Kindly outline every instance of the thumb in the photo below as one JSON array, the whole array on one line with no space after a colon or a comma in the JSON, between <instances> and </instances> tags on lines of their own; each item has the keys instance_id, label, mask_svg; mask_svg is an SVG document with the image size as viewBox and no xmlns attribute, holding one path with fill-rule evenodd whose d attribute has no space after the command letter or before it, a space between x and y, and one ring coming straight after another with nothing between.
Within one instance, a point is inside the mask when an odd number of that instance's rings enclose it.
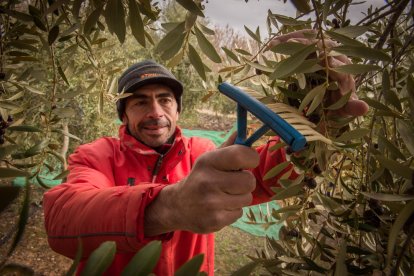
<instances>
[{"instance_id":1,"label":"thumb","mask_svg":"<svg viewBox=\"0 0 414 276\"><path fill-rule=\"evenodd\" d=\"M223 148L233 145L236 139L237 135L237 131L236 131L232 133L225 142L222 143L219 148Z\"/></svg>"}]
</instances>

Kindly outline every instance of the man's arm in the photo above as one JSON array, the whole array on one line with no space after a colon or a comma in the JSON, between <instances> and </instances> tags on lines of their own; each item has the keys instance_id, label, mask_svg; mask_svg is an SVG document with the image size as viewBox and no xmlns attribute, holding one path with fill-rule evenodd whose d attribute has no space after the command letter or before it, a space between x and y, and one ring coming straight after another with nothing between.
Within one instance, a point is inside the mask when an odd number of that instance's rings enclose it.
<instances>
[{"instance_id":1,"label":"man's arm","mask_svg":"<svg viewBox=\"0 0 414 276\"><path fill-rule=\"evenodd\" d=\"M114 180L111 176L112 170L110 153L113 148L101 141L99 152L88 145L83 146L72 155L69 160L69 166L70 172L67 182L57 186L45 193L43 202L45 215L45 226L47 231L49 243L52 249L61 254L72 258L75 256L79 242L77 238L81 238L83 247L83 255L87 256L103 242L109 240L116 241L118 251L135 252L148 241L144 236L143 231L144 209L158 194L166 186L158 184L145 184L133 186L115 186Z\"/></svg>"}]
</instances>

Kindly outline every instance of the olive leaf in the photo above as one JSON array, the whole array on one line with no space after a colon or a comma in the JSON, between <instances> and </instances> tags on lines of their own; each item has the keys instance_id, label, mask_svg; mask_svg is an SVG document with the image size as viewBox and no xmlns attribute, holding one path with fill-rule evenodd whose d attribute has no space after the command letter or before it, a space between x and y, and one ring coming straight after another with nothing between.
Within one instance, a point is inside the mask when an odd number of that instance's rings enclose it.
<instances>
[{"instance_id":1,"label":"olive leaf","mask_svg":"<svg viewBox=\"0 0 414 276\"><path fill-rule=\"evenodd\" d=\"M197 52L191 44L189 44L189 50L188 55L191 63L194 67L198 73L201 78L205 81L206 81L206 75L204 65L200 57Z\"/></svg>"},{"instance_id":2,"label":"olive leaf","mask_svg":"<svg viewBox=\"0 0 414 276\"><path fill-rule=\"evenodd\" d=\"M129 22L131 30L131 31L137 42L141 44L144 48L146 46L145 39L144 24L142 20L141 15L139 11L138 5L137 5L135 0L130 0L128 1L129 13Z\"/></svg>"},{"instance_id":3,"label":"olive leaf","mask_svg":"<svg viewBox=\"0 0 414 276\"><path fill-rule=\"evenodd\" d=\"M361 139L362 138L370 132L370 130L365 128L358 128L344 133L339 137L334 140L337 142L345 142L357 139Z\"/></svg>"},{"instance_id":4,"label":"olive leaf","mask_svg":"<svg viewBox=\"0 0 414 276\"><path fill-rule=\"evenodd\" d=\"M208 40L200 30L196 27L194 27L195 32L198 44L203 52L208 58L214 62L219 63L223 62L222 61L220 57L216 51L214 47Z\"/></svg>"},{"instance_id":5,"label":"olive leaf","mask_svg":"<svg viewBox=\"0 0 414 276\"><path fill-rule=\"evenodd\" d=\"M414 130L413 125L409 123L406 121L401 120L397 120L397 129L407 148L411 155L414 156L414 135L413 137Z\"/></svg>"},{"instance_id":6,"label":"olive leaf","mask_svg":"<svg viewBox=\"0 0 414 276\"><path fill-rule=\"evenodd\" d=\"M104 14L106 22L108 26L108 28L111 33L115 33L121 44L125 41L126 30L125 17L125 13L123 4L122 0L108 0L108 1L105 8Z\"/></svg>"},{"instance_id":7,"label":"olive leaf","mask_svg":"<svg viewBox=\"0 0 414 276\"><path fill-rule=\"evenodd\" d=\"M160 41L157 46L155 50L156 53L161 53L172 47L170 46L176 43L178 39L182 38L182 34L184 33L185 29L185 22L181 22L181 23L177 25L164 36Z\"/></svg>"},{"instance_id":8,"label":"olive leaf","mask_svg":"<svg viewBox=\"0 0 414 276\"><path fill-rule=\"evenodd\" d=\"M311 10L311 8L307 0L291 0L292 3L299 12L304 13L309 13Z\"/></svg>"},{"instance_id":9,"label":"olive leaf","mask_svg":"<svg viewBox=\"0 0 414 276\"><path fill-rule=\"evenodd\" d=\"M252 62L244 58L243 57L243 61L249 65L253 68L257 69L264 72L272 73L274 70L271 68L256 62Z\"/></svg>"},{"instance_id":10,"label":"olive leaf","mask_svg":"<svg viewBox=\"0 0 414 276\"><path fill-rule=\"evenodd\" d=\"M272 198L272 200L280 200L288 198L295 196L297 196L303 193L303 186L302 184L298 184L298 185L289 186L289 187L285 189L281 188L272 188L272 189L275 193L275 194Z\"/></svg>"},{"instance_id":11,"label":"olive leaf","mask_svg":"<svg viewBox=\"0 0 414 276\"><path fill-rule=\"evenodd\" d=\"M386 168L398 175L407 179L411 179L412 178L414 174L414 170L409 167L408 165L406 166L394 160L389 159L383 156L379 156L377 155L376 157L379 162Z\"/></svg>"},{"instance_id":12,"label":"olive leaf","mask_svg":"<svg viewBox=\"0 0 414 276\"><path fill-rule=\"evenodd\" d=\"M414 199L414 195L405 195L395 194L379 193L375 193L361 192L364 196L381 201L393 201L398 202L403 201L412 200Z\"/></svg>"},{"instance_id":13,"label":"olive leaf","mask_svg":"<svg viewBox=\"0 0 414 276\"><path fill-rule=\"evenodd\" d=\"M376 65L364 64L350 64L348 65L344 65L332 68L330 69L332 70L340 73L351 74L361 74L372 71L376 71L381 69L382 68Z\"/></svg>"},{"instance_id":14,"label":"olive leaf","mask_svg":"<svg viewBox=\"0 0 414 276\"><path fill-rule=\"evenodd\" d=\"M286 168L291 164L288 160L287 162L283 162L277 165L271 169L264 175L263 180L267 180L272 178L278 175Z\"/></svg>"},{"instance_id":15,"label":"olive leaf","mask_svg":"<svg viewBox=\"0 0 414 276\"><path fill-rule=\"evenodd\" d=\"M251 30L246 26L244 24L244 28L250 37L251 37L260 44L261 44L260 36L256 33Z\"/></svg>"},{"instance_id":16,"label":"olive leaf","mask_svg":"<svg viewBox=\"0 0 414 276\"><path fill-rule=\"evenodd\" d=\"M122 272L122 276L147 276L152 272L156 265L158 261L161 254L162 249L162 245L160 241L152 241L138 251L125 268Z\"/></svg>"},{"instance_id":17,"label":"olive leaf","mask_svg":"<svg viewBox=\"0 0 414 276\"><path fill-rule=\"evenodd\" d=\"M222 47L222 49L228 57L229 57L233 60L238 63L240 63L240 60L239 59L232 51L225 47Z\"/></svg>"},{"instance_id":18,"label":"olive leaf","mask_svg":"<svg viewBox=\"0 0 414 276\"><path fill-rule=\"evenodd\" d=\"M294 18L279 14L273 14L272 16L278 21L282 24L284 25L291 26L299 26L304 25L310 22L308 21L298 20Z\"/></svg>"},{"instance_id":19,"label":"olive leaf","mask_svg":"<svg viewBox=\"0 0 414 276\"><path fill-rule=\"evenodd\" d=\"M197 276L201 267L204 258L204 254L200 254L193 257L193 258L184 264L175 272L174 276Z\"/></svg>"},{"instance_id":20,"label":"olive leaf","mask_svg":"<svg viewBox=\"0 0 414 276\"><path fill-rule=\"evenodd\" d=\"M341 243L339 248L339 252L336 258L336 265L335 272L334 276L337 276L348 275L348 273L346 263L347 244L346 239L343 239Z\"/></svg>"},{"instance_id":21,"label":"olive leaf","mask_svg":"<svg viewBox=\"0 0 414 276\"><path fill-rule=\"evenodd\" d=\"M394 106L397 110L401 112L402 110L401 102L397 95L396 94L393 89L391 89L390 81L390 77L388 71L389 70L384 70L382 76L382 91L385 99L387 103L389 103Z\"/></svg>"},{"instance_id":22,"label":"olive leaf","mask_svg":"<svg viewBox=\"0 0 414 276\"><path fill-rule=\"evenodd\" d=\"M29 173L24 171L12 168L10 168L0 167L0 178L11 178L28 176L30 175Z\"/></svg>"},{"instance_id":23,"label":"olive leaf","mask_svg":"<svg viewBox=\"0 0 414 276\"><path fill-rule=\"evenodd\" d=\"M351 91L349 91L349 92L343 95L338 101L327 107L324 109L331 110L336 110L341 108L347 104L353 92Z\"/></svg>"},{"instance_id":24,"label":"olive leaf","mask_svg":"<svg viewBox=\"0 0 414 276\"><path fill-rule=\"evenodd\" d=\"M389 233L389 236L387 246L387 266L391 265L391 261L400 230L402 229L404 224L407 220L413 213L414 207L414 200L411 200L403 209L399 214L394 223Z\"/></svg>"},{"instance_id":25,"label":"olive leaf","mask_svg":"<svg viewBox=\"0 0 414 276\"><path fill-rule=\"evenodd\" d=\"M360 36L368 31L370 27L368 26L347 26L345 27L339 28L334 30L334 32L351 38L355 38L359 36Z\"/></svg>"},{"instance_id":26,"label":"olive leaf","mask_svg":"<svg viewBox=\"0 0 414 276\"><path fill-rule=\"evenodd\" d=\"M177 0L178 3L183 7L192 13L196 14L197 16L204 17L204 15L202 11L198 5L192 0Z\"/></svg>"},{"instance_id":27,"label":"olive leaf","mask_svg":"<svg viewBox=\"0 0 414 276\"><path fill-rule=\"evenodd\" d=\"M175 56L181 49L186 37L186 33L183 33L178 35L176 40L171 44L169 48L165 50L161 56L162 59L164 60L168 60Z\"/></svg>"},{"instance_id":28,"label":"olive leaf","mask_svg":"<svg viewBox=\"0 0 414 276\"><path fill-rule=\"evenodd\" d=\"M238 276L251 275L255 269L260 263L259 261L253 261L241 267L231 274L231 276Z\"/></svg>"},{"instance_id":29,"label":"olive leaf","mask_svg":"<svg viewBox=\"0 0 414 276\"><path fill-rule=\"evenodd\" d=\"M287 55L292 55L305 48L307 46L303 44L296 42L288 42L290 41L286 42L280 43L270 48L271 51L273 52L282 54Z\"/></svg>"},{"instance_id":30,"label":"olive leaf","mask_svg":"<svg viewBox=\"0 0 414 276\"><path fill-rule=\"evenodd\" d=\"M317 94L316 92L315 95L307 111L306 112L306 116L307 116L313 113L314 110L320 105L324 98L326 90L326 85L324 85L323 84L322 89L319 90Z\"/></svg>"},{"instance_id":31,"label":"olive leaf","mask_svg":"<svg viewBox=\"0 0 414 276\"><path fill-rule=\"evenodd\" d=\"M107 241L102 243L99 247L92 252L87 261L84 268L81 272L81 276L94 275L101 275L111 264L116 252L116 243L113 241Z\"/></svg>"},{"instance_id":32,"label":"olive leaf","mask_svg":"<svg viewBox=\"0 0 414 276\"><path fill-rule=\"evenodd\" d=\"M312 44L303 48L294 54L278 63L274 72L268 77L272 80L282 78L290 75L296 72L295 70L303 63L308 56L310 54L314 52L315 50L315 46L316 45Z\"/></svg>"},{"instance_id":33,"label":"olive leaf","mask_svg":"<svg viewBox=\"0 0 414 276\"><path fill-rule=\"evenodd\" d=\"M380 50L374 49L368 47L362 46L346 45L342 45L344 46L339 46L332 48L332 50L351 57L358 57L370 60L386 61L390 62L392 60L391 59L387 54Z\"/></svg>"},{"instance_id":34,"label":"olive leaf","mask_svg":"<svg viewBox=\"0 0 414 276\"><path fill-rule=\"evenodd\" d=\"M298 109L300 112L303 111L306 106L310 103L316 99L317 95L324 95L326 90L326 85L325 83L315 87L310 91L308 92L302 101ZM318 98L320 98L319 96Z\"/></svg>"},{"instance_id":35,"label":"olive leaf","mask_svg":"<svg viewBox=\"0 0 414 276\"><path fill-rule=\"evenodd\" d=\"M326 31L327 34L333 39L345 45L357 46L364 47L365 45L357 40L349 37L345 35L339 33L335 30L336 31Z\"/></svg>"},{"instance_id":36,"label":"olive leaf","mask_svg":"<svg viewBox=\"0 0 414 276\"><path fill-rule=\"evenodd\" d=\"M40 128L32 126L26 125L20 125L18 126L12 126L8 128L9 131L13 131L30 132L41 132L42 130Z\"/></svg>"},{"instance_id":37,"label":"olive leaf","mask_svg":"<svg viewBox=\"0 0 414 276\"><path fill-rule=\"evenodd\" d=\"M92 29L96 24L102 12L103 8L101 5L100 7L96 8L88 17L85 22L83 26L83 32L85 35L89 35Z\"/></svg>"}]
</instances>

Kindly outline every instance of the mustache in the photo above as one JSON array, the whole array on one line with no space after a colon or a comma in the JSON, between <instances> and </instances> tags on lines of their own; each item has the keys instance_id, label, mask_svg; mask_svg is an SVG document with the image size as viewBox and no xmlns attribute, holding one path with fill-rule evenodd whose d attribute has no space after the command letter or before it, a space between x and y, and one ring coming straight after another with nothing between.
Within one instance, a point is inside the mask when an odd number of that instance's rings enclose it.
<instances>
[{"instance_id":1,"label":"mustache","mask_svg":"<svg viewBox=\"0 0 414 276\"><path fill-rule=\"evenodd\" d=\"M169 121L165 118L161 118L159 119L149 119L142 122L139 125L140 128L144 128L149 126L166 127L171 125Z\"/></svg>"}]
</instances>

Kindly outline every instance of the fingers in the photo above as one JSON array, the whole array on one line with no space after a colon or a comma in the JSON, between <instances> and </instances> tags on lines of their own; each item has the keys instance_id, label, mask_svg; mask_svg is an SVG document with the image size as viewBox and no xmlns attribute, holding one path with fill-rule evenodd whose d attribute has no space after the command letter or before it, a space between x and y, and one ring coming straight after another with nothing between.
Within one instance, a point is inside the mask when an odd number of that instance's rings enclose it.
<instances>
[{"instance_id":1,"label":"fingers","mask_svg":"<svg viewBox=\"0 0 414 276\"><path fill-rule=\"evenodd\" d=\"M242 215L242 208L251 204L252 200L252 194L256 185L256 180L253 174L249 171L239 169L253 168L257 166L259 162L259 157L257 152L249 147L238 145L232 145L206 153L198 158L191 172L187 178L173 186L176 191L176 213L179 214L179 219L175 220L175 228L200 233L208 233L216 231L227 225L231 224Z\"/></svg>"},{"instance_id":2,"label":"fingers","mask_svg":"<svg viewBox=\"0 0 414 276\"><path fill-rule=\"evenodd\" d=\"M346 115L353 116L360 116L364 115L368 112L369 108L368 104L365 102L361 100L351 100L343 107L343 111Z\"/></svg>"},{"instance_id":3,"label":"fingers","mask_svg":"<svg viewBox=\"0 0 414 276\"><path fill-rule=\"evenodd\" d=\"M343 95L351 91L353 92L352 99L356 99L355 90L355 81L353 77L349 74L340 73L332 70L329 73L330 78L335 81L337 81L338 85L341 95ZM332 57L328 57L329 68L335 68L340 66L345 65L343 62L336 58Z\"/></svg>"},{"instance_id":4,"label":"fingers","mask_svg":"<svg viewBox=\"0 0 414 276\"><path fill-rule=\"evenodd\" d=\"M347 56L343 55L338 55L334 57L336 59L340 61L345 65L353 64L352 63L351 61Z\"/></svg>"},{"instance_id":5,"label":"fingers","mask_svg":"<svg viewBox=\"0 0 414 276\"><path fill-rule=\"evenodd\" d=\"M234 144L235 141L237 136L237 131L236 131L234 132L230 135L230 136L225 142L221 144L219 148L223 148Z\"/></svg>"},{"instance_id":6,"label":"fingers","mask_svg":"<svg viewBox=\"0 0 414 276\"><path fill-rule=\"evenodd\" d=\"M257 152L253 149L249 147L240 145L233 145L215 150L202 155L197 161L195 165L196 167L201 166L205 166L214 168L221 171L230 171L244 169L251 169L257 167L259 163L259 156Z\"/></svg>"},{"instance_id":7,"label":"fingers","mask_svg":"<svg viewBox=\"0 0 414 276\"><path fill-rule=\"evenodd\" d=\"M256 184L256 180L253 174L249 171L243 170L245 171L235 171L217 172L216 176L217 180L214 186L215 189L219 189L222 192L233 195L239 195L251 193L255 190Z\"/></svg>"},{"instance_id":8,"label":"fingers","mask_svg":"<svg viewBox=\"0 0 414 276\"><path fill-rule=\"evenodd\" d=\"M293 38L300 39L312 39L316 37L317 31L312 29L306 29L302 30L293 32L283 35L279 36L271 41L270 43L276 43L275 45L279 44L280 43L286 42L291 39Z\"/></svg>"},{"instance_id":9,"label":"fingers","mask_svg":"<svg viewBox=\"0 0 414 276\"><path fill-rule=\"evenodd\" d=\"M342 96L351 91L352 93L350 99L346 105L340 109L333 112L340 116L360 116L364 115L368 112L369 108L368 104L366 102L359 100L355 92L356 91L355 82L354 78L349 74L345 74L330 70L329 75L332 80L337 81L338 85L339 91L333 91L330 96L329 102L333 103L340 99ZM334 68L340 66L345 65L345 63L337 57L328 57L329 68Z\"/></svg>"},{"instance_id":10,"label":"fingers","mask_svg":"<svg viewBox=\"0 0 414 276\"><path fill-rule=\"evenodd\" d=\"M246 193L248 194L238 195L232 195L224 194L221 196L216 196L216 197L212 199L211 206L218 206L221 207L217 209L229 211L236 210L237 210L250 205L253 199L253 197L251 193Z\"/></svg>"}]
</instances>

